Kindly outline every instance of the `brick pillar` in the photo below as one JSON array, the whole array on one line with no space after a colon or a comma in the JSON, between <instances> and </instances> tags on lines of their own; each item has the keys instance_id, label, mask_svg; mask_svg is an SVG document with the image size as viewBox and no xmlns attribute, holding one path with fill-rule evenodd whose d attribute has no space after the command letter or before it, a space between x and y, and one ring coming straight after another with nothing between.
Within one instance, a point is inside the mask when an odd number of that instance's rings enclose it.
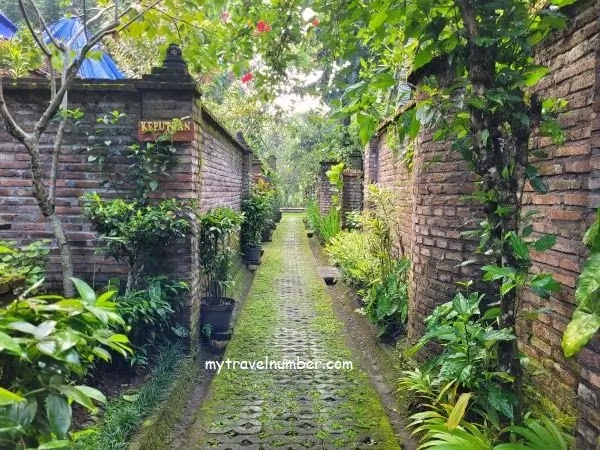
<instances>
[{"instance_id":1,"label":"brick pillar","mask_svg":"<svg viewBox=\"0 0 600 450\"><path fill-rule=\"evenodd\" d=\"M329 212L332 205L332 200L333 190L326 173L332 166L338 164L337 162L329 161L320 162L320 169L317 184L317 202L321 214L326 214Z\"/></svg>"},{"instance_id":2,"label":"brick pillar","mask_svg":"<svg viewBox=\"0 0 600 450\"><path fill-rule=\"evenodd\" d=\"M141 95L141 119L149 121L154 120L170 120L174 118L195 117L196 105L201 97L194 81L187 70L187 63L182 59L181 49L172 43L168 48L162 67L154 67L150 74L143 76L137 87ZM190 289L185 316L190 328L190 338L191 352L195 354L199 337L200 288L199 271L199 264L197 252L197 223L194 217L192 221L192 233L181 245L169 250L164 266L174 268L190 284ZM197 132L193 141L177 143L179 163L168 181L171 184L176 185L181 191L177 198L185 198L196 199L198 187L196 178L198 171L198 151ZM164 197L164 190L158 194Z\"/></svg>"},{"instance_id":3,"label":"brick pillar","mask_svg":"<svg viewBox=\"0 0 600 450\"><path fill-rule=\"evenodd\" d=\"M363 186L362 171L355 169L345 169L343 175L344 182L342 198L342 211L343 221L345 225L346 214L353 211L362 211L363 205Z\"/></svg>"}]
</instances>

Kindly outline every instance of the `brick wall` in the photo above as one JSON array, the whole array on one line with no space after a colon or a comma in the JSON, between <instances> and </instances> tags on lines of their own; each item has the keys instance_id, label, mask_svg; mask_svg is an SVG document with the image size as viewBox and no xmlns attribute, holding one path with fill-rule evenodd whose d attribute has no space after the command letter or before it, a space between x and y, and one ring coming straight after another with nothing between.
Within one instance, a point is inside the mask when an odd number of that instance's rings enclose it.
<instances>
[{"instance_id":1,"label":"brick wall","mask_svg":"<svg viewBox=\"0 0 600 450\"><path fill-rule=\"evenodd\" d=\"M152 74L139 80L99 81L77 81L69 93L69 108L82 108L86 114L77 129L67 129L59 171L56 205L72 248L76 275L93 283L99 288L109 278L118 276L124 279L127 269L110 259L97 254L97 235L81 216L81 194L95 191L106 198L117 197L116 193L101 186L102 175L99 166L89 161L87 147L111 140L111 148L123 150L136 141L138 121L191 116L197 126L194 142L176 144L178 164L166 179L162 180L154 198L198 199L201 211L217 206L230 206L239 211L243 192L248 190L250 149L238 141L200 105L200 95L186 70L179 67L175 72L167 67L155 69ZM39 239L54 239L50 229L31 194L29 158L25 148L10 137L1 125L0 130L0 223L10 223L10 229L0 229L0 239L25 243ZM196 227L195 221L191 235L166 249L153 270L187 280L191 283L189 318L193 342L198 336L200 285L197 254ZM5 81L5 94L9 108L26 129L38 118L48 99L48 85L39 80ZM52 242L48 281L58 286L60 271L56 242ZM96 124L96 118L115 110L125 113L126 117L116 127ZM55 127L51 127L43 139L42 161L45 174L49 172L50 152ZM108 169L108 173L124 170L132 161L116 157ZM121 188L117 196L132 197L134 185L130 184Z\"/></svg>"},{"instance_id":2,"label":"brick wall","mask_svg":"<svg viewBox=\"0 0 600 450\"><path fill-rule=\"evenodd\" d=\"M346 169L343 173L343 181L344 181L342 197L342 214L345 219L347 213L354 211L362 211L363 195L362 170L353 169Z\"/></svg>"},{"instance_id":3,"label":"brick wall","mask_svg":"<svg viewBox=\"0 0 600 450\"><path fill-rule=\"evenodd\" d=\"M326 172L334 165L338 163L334 162L321 162L320 169L317 180L316 199L321 214L327 214L331 208L332 204L332 197L333 193L332 186L328 178Z\"/></svg>"},{"instance_id":4,"label":"brick wall","mask_svg":"<svg viewBox=\"0 0 600 450\"><path fill-rule=\"evenodd\" d=\"M600 109L600 1L581 2L578 10L573 10L569 27L553 36L543 47L537 49L537 60L551 68L551 73L540 82L538 88L542 97L560 97L569 101L568 110L558 119L566 135L566 142L560 146L553 146L546 137L534 139L531 146L545 150L549 157L536 163L551 192L545 195L537 195L528 187L524 197L525 207L542 211L534 226L535 232L557 235L557 245L550 251L534 255L535 269L551 272L562 285L562 290L548 302L526 292L523 297L527 308L551 307L553 314L541 315L538 321L527 324L521 331L526 351L537 358L558 379L578 394L577 405L579 412L578 430L580 434L579 448L600 448L600 338L596 337L576 358L567 359L563 355L560 345L562 335L574 309L574 290L577 277L588 254L582 242L583 235L594 219L596 209L600 204L600 184L598 175L600 167L600 150L598 114Z\"/></svg>"},{"instance_id":5,"label":"brick wall","mask_svg":"<svg viewBox=\"0 0 600 450\"><path fill-rule=\"evenodd\" d=\"M196 116L198 125L197 131L200 153L200 177L199 196L200 206L203 211L219 206L228 206L237 211L241 211L241 204L244 191L244 178L243 173L247 151L239 141L235 139L204 107L200 107L200 116Z\"/></svg>"},{"instance_id":6,"label":"brick wall","mask_svg":"<svg viewBox=\"0 0 600 450\"><path fill-rule=\"evenodd\" d=\"M568 360L563 356L560 343L564 329L574 310L574 289L577 277L588 254L581 240L600 203L600 20L600 1L581 2L577 10L571 10L570 26L536 51L538 60L550 68L552 72L538 85L542 96L566 98L569 102L568 110L559 118L566 135L566 142L560 147L552 146L548 138L533 138L532 147L543 149L549 156L546 160L535 161L551 191L544 195L535 194L528 186L523 201L525 207L541 210L534 224L535 233L549 233L557 235L557 244L551 251L533 255L534 272L541 270L552 273L563 286L560 293L545 301L525 291L522 296L525 308L547 307L552 311L518 329L522 348L544 366L552 377L545 377L542 387L551 398L557 399L559 391L565 391L577 396L579 449L600 448L600 338L596 337L576 358ZM460 197L472 191L472 181L460 154L450 151L447 144L432 142L430 132L424 131L417 142L413 172L409 173L388 146L385 127L365 152L365 180L398 191L399 204L407 205L399 215L403 225L403 239L411 243L404 247L412 259L410 336L417 337L423 332L423 320L435 306L449 300L454 293L456 281L482 278L478 266L458 267L460 263L471 258L475 243L462 238L460 233L476 226L482 215L478 207ZM434 155L439 162L429 164Z\"/></svg>"}]
</instances>

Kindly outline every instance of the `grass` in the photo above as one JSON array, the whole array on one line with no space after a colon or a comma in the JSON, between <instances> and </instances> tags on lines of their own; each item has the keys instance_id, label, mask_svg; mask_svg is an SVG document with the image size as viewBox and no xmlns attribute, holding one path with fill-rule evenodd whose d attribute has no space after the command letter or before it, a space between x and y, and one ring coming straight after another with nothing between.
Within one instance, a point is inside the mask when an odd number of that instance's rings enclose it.
<instances>
[{"instance_id":1,"label":"grass","mask_svg":"<svg viewBox=\"0 0 600 450\"><path fill-rule=\"evenodd\" d=\"M77 450L119 450L127 448L131 437L138 431L144 420L160 402L164 400L174 382L178 378L180 365L186 356L185 346L181 344L172 344L159 347L156 363L151 372L151 379L135 391L108 402L103 417L97 426L76 433L72 449Z\"/></svg>"}]
</instances>

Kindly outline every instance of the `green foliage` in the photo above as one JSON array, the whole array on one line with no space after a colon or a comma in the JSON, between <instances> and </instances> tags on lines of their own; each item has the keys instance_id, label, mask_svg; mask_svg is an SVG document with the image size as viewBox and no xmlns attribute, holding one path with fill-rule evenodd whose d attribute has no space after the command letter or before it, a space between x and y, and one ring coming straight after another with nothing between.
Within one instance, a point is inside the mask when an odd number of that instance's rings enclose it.
<instances>
[{"instance_id":1,"label":"green foliage","mask_svg":"<svg viewBox=\"0 0 600 450\"><path fill-rule=\"evenodd\" d=\"M163 276L149 278L145 289L132 292L116 298L115 302L117 311L123 319L125 324L124 328L127 333L135 352L129 360L131 366L136 367L148 365L150 354L162 343L173 341L188 335L187 330L177 320L177 314L181 312L184 302L184 296L189 287L185 282L177 281L172 281Z\"/></svg>"},{"instance_id":2,"label":"green foliage","mask_svg":"<svg viewBox=\"0 0 600 450\"><path fill-rule=\"evenodd\" d=\"M157 136L155 142L146 142L142 144L134 144L129 147L127 157L133 161L129 167L130 173L128 174L129 178L134 180L136 185L136 197L143 201L147 201L149 194L156 191L159 186L159 179L165 179L176 164L176 155L177 149L173 144L171 135L167 134L162 134Z\"/></svg>"},{"instance_id":3,"label":"green foliage","mask_svg":"<svg viewBox=\"0 0 600 450\"><path fill-rule=\"evenodd\" d=\"M34 285L44 278L45 274L45 266L47 262L48 248L49 240L42 240L33 242L20 248L15 247L15 242L0 241L0 285L19 279L24 280L24 287L30 287Z\"/></svg>"},{"instance_id":4,"label":"green foliage","mask_svg":"<svg viewBox=\"0 0 600 450\"><path fill-rule=\"evenodd\" d=\"M341 269L344 278L361 292L365 292L373 280L380 280L382 275L379 259L371 253L371 243L368 234L355 231L342 231L328 241L330 242L325 246L325 252L329 257L332 263Z\"/></svg>"},{"instance_id":5,"label":"green foliage","mask_svg":"<svg viewBox=\"0 0 600 450\"><path fill-rule=\"evenodd\" d=\"M152 141L132 144L123 150L121 146L117 145L109 138L102 140L101 137L107 135L127 116L116 109L96 118L98 127L95 133L99 136L94 138L92 146L88 148L88 162L98 164L102 174L101 186L106 186L118 193L124 184L131 183L135 185L136 200L144 204L148 203L150 195L158 190L161 181L167 180L172 170L177 164L177 148L174 143L172 133L167 132L154 134ZM182 118L173 118L170 124L171 130L182 129ZM119 167L124 157L131 162L124 171Z\"/></svg>"},{"instance_id":6,"label":"green foliage","mask_svg":"<svg viewBox=\"0 0 600 450\"><path fill-rule=\"evenodd\" d=\"M105 402L104 394L93 388L79 383L98 360L107 361L111 360L110 349L124 356L131 352L126 335L115 333L117 327L124 325L123 319L116 311L116 305L110 300L116 292L110 291L97 297L93 290L81 280L73 279L80 298L66 299L56 295L44 295L27 298L19 298L0 310L0 421L2 425L0 432L0 442L3 448L23 449L38 445L42 448L63 448L68 446L72 414L71 406L73 401L88 409L96 412L95 402Z\"/></svg>"},{"instance_id":7,"label":"green foliage","mask_svg":"<svg viewBox=\"0 0 600 450\"><path fill-rule=\"evenodd\" d=\"M319 207L316 200L312 199L308 201L305 208L306 214L307 225L309 229L313 230L317 230L320 219L320 214Z\"/></svg>"},{"instance_id":8,"label":"green foliage","mask_svg":"<svg viewBox=\"0 0 600 450\"><path fill-rule=\"evenodd\" d=\"M89 220L100 235L102 250L105 254L128 265L129 272L127 292L134 288L146 258L155 255L161 248L165 248L176 238L184 237L191 227L187 215L187 209L180 203L173 199L161 201L158 205L145 205L136 201L127 201L120 199L106 201L101 199L97 193L83 195L84 215Z\"/></svg>"},{"instance_id":9,"label":"green foliage","mask_svg":"<svg viewBox=\"0 0 600 450\"><path fill-rule=\"evenodd\" d=\"M566 327L563 337L562 345L565 356L570 357L577 353L590 341L600 328L600 208L598 208L598 217L586 233L583 240L591 252L590 256L583 265L583 269L577 281L577 286L575 294L575 300L577 305L570 323Z\"/></svg>"},{"instance_id":10,"label":"green foliage","mask_svg":"<svg viewBox=\"0 0 600 450\"><path fill-rule=\"evenodd\" d=\"M396 261L396 267L390 271L385 271L377 282L371 284L366 295L366 302L365 311L370 320L379 327L379 337L391 334L397 329L399 325L405 323L408 317L408 278L410 262L406 257Z\"/></svg>"},{"instance_id":11,"label":"green foliage","mask_svg":"<svg viewBox=\"0 0 600 450\"><path fill-rule=\"evenodd\" d=\"M241 230L242 244L245 247L255 247L260 246L261 242L262 231L270 226L273 216L273 205L274 191L269 188L265 183L252 186L250 193L242 202L242 211L244 215L244 219Z\"/></svg>"},{"instance_id":12,"label":"green foliage","mask_svg":"<svg viewBox=\"0 0 600 450\"><path fill-rule=\"evenodd\" d=\"M432 341L438 343L443 349L440 355L428 363L428 370L435 385L442 386L448 383L455 383L463 390L474 392L474 401L478 408L491 414L512 418L514 400L499 388L499 384L515 381L507 374L497 370L497 359L498 347L501 342L514 340L515 336L510 329L498 327L499 307L491 308L482 313L479 307L483 297L474 292L467 296L457 293L453 300L437 307L426 320L426 333L412 349L413 353Z\"/></svg>"},{"instance_id":13,"label":"green foliage","mask_svg":"<svg viewBox=\"0 0 600 450\"><path fill-rule=\"evenodd\" d=\"M528 412L522 424L502 428L495 414L489 410L483 410L477 404L469 406L474 394L469 392L461 392L462 388L454 380L443 385L428 372L422 372L418 369L403 372L398 384L398 389L410 392L420 404L420 411L412 415L408 427L413 429L413 435L420 435L420 448L440 448L473 449L506 450L544 449L567 450L573 449L574 439L563 433L559 427L543 415L540 415L540 420L534 420Z\"/></svg>"},{"instance_id":14,"label":"green foliage","mask_svg":"<svg viewBox=\"0 0 600 450\"><path fill-rule=\"evenodd\" d=\"M10 40L0 39L0 71L3 69L7 71L10 76L14 78L23 78L29 76L32 71L39 68L42 64L42 56L40 50L36 45L32 35L26 31L18 31L16 35Z\"/></svg>"},{"instance_id":15,"label":"green foliage","mask_svg":"<svg viewBox=\"0 0 600 450\"><path fill-rule=\"evenodd\" d=\"M356 214L354 218L356 231L341 231L329 240L325 250L334 265L339 266L345 278L358 289L359 294L364 295L366 316L378 326L380 338L393 336L407 319L408 313L408 278L410 262L402 253L397 222L399 215L396 209L394 196L391 191L379 188L375 185L370 185L367 190L368 194L367 201L370 206L369 210L361 215ZM309 221L321 219L311 204L307 210Z\"/></svg>"},{"instance_id":16,"label":"green foliage","mask_svg":"<svg viewBox=\"0 0 600 450\"><path fill-rule=\"evenodd\" d=\"M244 220L244 215L237 213L227 206L210 210L199 217L199 258L205 285L205 296L212 301L220 302L222 298L226 296L226 292L233 282L233 267L238 253L232 247L231 238L239 229Z\"/></svg>"},{"instance_id":17,"label":"green foliage","mask_svg":"<svg viewBox=\"0 0 600 450\"><path fill-rule=\"evenodd\" d=\"M327 243L339 233L341 229L341 215L339 209L333 207L329 212L323 215L319 215L317 224L316 231L323 242Z\"/></svg>"},{"instance_id":18,"label":"green foliage","mask_svg":"<svg viewBox=\"0 0 600 450\"><path fill-rule=\"evenodd\" d=\"M149 380L133 392L129 392L114 400L109 401L99 423L94 427L75 433L72 450L123 450L128 447L130 439L140 428L145 417L154 410L159 403L168 397L170 389L180 372L181 363L185 358L186 354L184 345L180 343L170 343L158 347L156 351L155 363L151 371Z\"/></svg>"}]
</instances>

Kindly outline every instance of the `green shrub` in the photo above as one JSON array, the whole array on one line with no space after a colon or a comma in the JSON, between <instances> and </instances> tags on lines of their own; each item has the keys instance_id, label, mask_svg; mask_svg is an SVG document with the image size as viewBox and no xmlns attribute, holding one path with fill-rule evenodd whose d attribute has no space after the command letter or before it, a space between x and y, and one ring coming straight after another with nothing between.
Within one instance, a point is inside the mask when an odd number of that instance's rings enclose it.
<instances>
[{"instance_id":1,"label":"green shrub","mask_svg":"<svg viewBox=\"0 0 600 450\"><path fill-rule=\"evenodd\" d=\"M242 244L243 247L255 247L260 246L262 239L262 231L271 225L273 218L272 192L265 188L255 184L251 189L249 195L242 201L242 211L244 215L244 219L241 230Z\"/></svg>"},{"instance_id":2,"label":"green shrub","mask_svg":"<svg viewBox=\"0 0 600 450\"><path fill-rule=\"evenodd\" d=\"M370 208L362 214L353 213L349 215L354 231L336 231L339 221L337 216L331 220L321 217L315 203L310 203L307 208L307 215L309 222L316 222L316 230L329 241L324 250L330 257L332 263L340 268L345 279L358 289L358 293L365 298L365 312L370 321L378 327L380 337L394 337L402 328L402 324L406 322L408 314L408 280L410 261L403 255L399 232L398 213L394 206L394 192L379 188L375 185L368 185L368 200Z\"/></svg>"},{"instance_id":3,"label":"green shrub","mask_svg":"<svg viewBox=\"0 0 600 450\"><path fill-rule=\"evenodd\" d=\"M444 403L434 396L427 398L431 403L426 405L425 410L412 415L408 427L413 429L413 433L420 436L420 448L440 448L462 450L568 450L573 449L574 439L562 432L560 428L543 415L539 420L532 419L528 413L521 424L501 428L495 421L490 422L484 419L479 423L468 420L469 404L472 394L468 393L458 394L454 388L451 401Z\"/></svg>"},{"instance_id":4,"label":"green shrub","mask_svg":"<svg viewBox=\"0 0 600 450\"><path fill-rule=\"evenodd\" d=\"M200 217L200 226L198 242L199 258L205 289L205 296L212 299L219 299L226 296L226 292L233 282L233 267L238 253L232 247L231 239L233 234L238 231L244 219L244 215L238 213L227 207L212 209Z\"/></svg>"},{"instance_id":5,"label":"green shrub","mask_svg":"<svg viewBox=\"0 0 600 450\"><path fill-rule=\"evenodd\" d=\"M436 386L443 386L449 383L454 383L462 390L473 392L474 402L478 408L491 414L498 414L509 419L513 419L513 406L516 400L501 389L501 384L512 382L511 378L505 373L498 370L498 346L503 341L510 341L516 338L510 329L498 329L498 318L501 310L496 306L482 313L479 306L484 296L474 293L466 296L458 292L453 300L437 307L426 320L426 333L412 349L413 353L431 341L439 344L443 349L440 355L429 362L428 370Z\"/></svg>"},{"instance_id":6,"label":"green shrub","mask_svg":"<svg viewBox=\"0 0 600 450\"><path fill-rule=\"evenodd\" d=\"M149 278L147 289L135 291L119 297L115 300L117 312L121 315L125 323L131 343L135 351L130 359L130 364L135 367L147 365L149 355L156 346L164 342L187 336L187 329L177 322L177 315L181 310L184 303L183 294L188 290L188 286L185 282L168 280L165 276Z\"/></svg>"},{"instance_id":7,"label":"green shrub","mask_svg":"<svg viewBox=\"0 0 600 450\"><path fill-rule=\"evenodd\" d=\"M42 448L62 448L69 445L69 432L72 416L72 401L88 409L95 410L94 401L105 402L104 395L96 389L76 383L82 379L97 360L110 361L109 349L124 355L130 352L127 336L114 332L119 325L124 325L124 320L115 312L116 304L110 301L115 292L107 292L97 297L92 289L81 280L73 279L80 298L67 299L54 295L37 296L15 300L0 310L0 386L0 447L22 449L38 446Z\"/></svg>"},{"instance_id":8,"label":"green shrub","mask_svg":"<svg viewBox=\"0 0 600 450\"><path fill-rule=\"evenodd\" d=\"M371 246L368 234L352 231L341 231L329 241L324 250L333 264L341 269L344 278L351 284L364 294L373 281L381 279L381 267L377 258L370 252Z\"/></svg>"},{"instance_id":9,"label":"green shrub","mask_svg":"<svg viewBox=\"0 0 600 450\"><path fill-rule=\"evenodd\" d=\"M48 240L35 241L18 249L15 242L0 241L0 284L9 283L14 280L21 280L23 283L23 288L29 287L35 284L45 276L45 267L47 260L49 239Z\"/></svg>"},{"instance_id":10,"label":"green shrub","mask_svg":"<svg viewBox=\"0 0 600 450\"><path fill-rule=\"evenodd\" d=\"M410 265L408 258L403 258L397 262L393 270L384 272L380 281L372 283L367 292L365 311L371 322L377 325L379 332L379 337L390 336L394 335L401 325L406 322L408 314L408 272Z\"/></svg>"},{"instance_id":11,"label":"green shrub","mask_svg":"<svg viewBox=\"0 0 600 450\"><path fill-rule=\"evenodd\" d=\"M308 224L308 228L315 231L318 229L318 225L320 220L320 213L318 205L315 200L311 200L307 202L305 210L306 212L306 217Z\"/></svg>"},{"instance_id":12,"label":"green shrub","mask_svg":"<svg viewBox=\"0 0 600 450\"><path fill-rule=\"evenodd\" d=\"M319 236L324 243L327 243L341 231L341 220L339 211L336 209L331 209L328 213L319 217L319 219L316 230Z\"/></svg>"},{"instance_id":13,"label":"green shrub","mask_svg":"<svg viewBox=\"0 0 600 450\"><path fill-rule=\"evenodd\" d=\"M84 195L84 215L99 233L102 244L102 251L107 255L128 265L128 276L126 289L128 293L137 286L137 282L147 260L161 248L165 248L176 238L184 237L190 229L188 210L185 206L173 199L161 201L158 205L145 205L137 201L127 201L120 199L104 201L97 193Z\"/></svg>"}]
</instances>

